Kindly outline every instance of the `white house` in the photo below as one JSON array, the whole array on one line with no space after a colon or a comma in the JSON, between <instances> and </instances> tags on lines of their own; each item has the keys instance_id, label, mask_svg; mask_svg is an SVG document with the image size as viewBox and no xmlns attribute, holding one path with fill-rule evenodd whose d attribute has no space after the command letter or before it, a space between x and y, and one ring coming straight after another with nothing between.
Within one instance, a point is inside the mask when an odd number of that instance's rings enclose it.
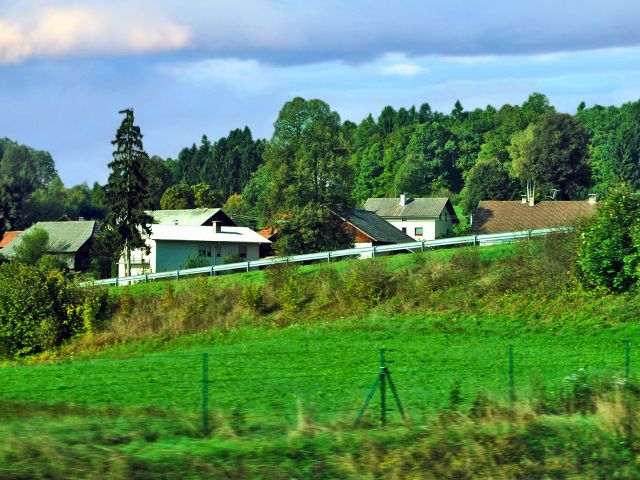
<instances>
[{"instance_id":1,"label":"white house","mask_svg":"<svg viewBox=\"0 0 640 480\"><path fill-rule=\"evenodd\" d=\"M213 226L190 226L155 224L151 225L151 234L146 242L150 252L147 256L142 250L132 251L132 275L170 271L186 268L190 260L196 260L200 263L211 265L222 264L226 256L237 255L240 261L259 260L259 245L271 243L267 239L247 227L223 226L215 221ZM123 257L119 262L118 274L121 278L125 276L125 267Z\"/></svg>"},{"instance_id":2,"label":"white house","mask_svg":"<svg viewBox=\"0 0 640 480\"><path fill-rule=\"evenodd\" d=\"M369 198L364 205L365 209L375 213L415 240L431 240L452 235L454 225L460 223L449 198L410 198L402 194L399 198Z\"/></svg>"}]
</instances>

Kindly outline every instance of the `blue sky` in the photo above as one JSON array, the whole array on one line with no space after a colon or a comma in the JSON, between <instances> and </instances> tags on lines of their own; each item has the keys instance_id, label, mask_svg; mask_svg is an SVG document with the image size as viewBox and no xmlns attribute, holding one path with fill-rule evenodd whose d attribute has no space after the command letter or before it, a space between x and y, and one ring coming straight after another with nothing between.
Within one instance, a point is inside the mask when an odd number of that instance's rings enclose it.
<instances>
[{"instance_id":1,"label":"blue sky","mask_svg":"<svg viewBox=\"0 0 640 480\"><path fill-rule=\"evenodd\" d=\"M175 157L182 147L198 142L203 133L215 140L237 127L249 126L257 137L271 137L273 122L284 102L296 96L325 99L344 119L359 121L370 112L376 115L386 105L409 107L427 102L435 109L449 112L458 98L466 109L522 102L535 90L546 94L558 109L573 113L579 103L617 105L640 98L640 2L628 0L505 1L439 0L405 1L337 1L249 0L233 2L194 0L123 1L29 0L20 2L0 0L0 135L52 153L65 185L106 180L112 148L110 142L120 121L117 110L133 106L148 153Z\"/></svg>"}]
</instances>

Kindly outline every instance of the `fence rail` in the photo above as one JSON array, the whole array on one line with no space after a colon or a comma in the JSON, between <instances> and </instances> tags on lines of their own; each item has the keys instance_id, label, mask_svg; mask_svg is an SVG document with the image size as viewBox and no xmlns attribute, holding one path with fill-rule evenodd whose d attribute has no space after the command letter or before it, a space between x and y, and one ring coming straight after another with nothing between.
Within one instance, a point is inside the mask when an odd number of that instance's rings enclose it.
<instances>
[{"instance_id":1,"label":"fence rail","mask_svg":"<svg viewBox=\"0 0 640 480\"><path fill-rule=\"evenodd\" d=\"M518 231L496 234L489 234L465 236L378 246L354 248L297 255L285 257L279 257L203 267L154 273L142 274L125 277L120 277L84 282L79 285L83 286L102 285L115 286L161 279L179 279L186 276L207 274L214 275L218 272L241 271L249 271L256 268L285 263L299 263L309 261L325 260L330 261L339 257L370 255L375 256L380 253L407 251L414 252L436 247L467 245L483 245L512 242L517 240L545 236L551 233L566 232L569 228L561 227Z\"/></svg>"}]
</instances>

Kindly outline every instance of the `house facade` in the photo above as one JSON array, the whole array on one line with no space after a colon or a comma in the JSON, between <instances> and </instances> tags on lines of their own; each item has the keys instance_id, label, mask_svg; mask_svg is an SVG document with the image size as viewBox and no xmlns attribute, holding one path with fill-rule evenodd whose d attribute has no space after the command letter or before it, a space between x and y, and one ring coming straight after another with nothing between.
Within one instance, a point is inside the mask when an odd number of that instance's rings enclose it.
<instances>
[{"instance_id":1,"label":"house facade","mask_svg":"<svg viewBox=\"0 0 640 480\"><path fill-rule=\"evenodd\" d=\"M447 237L453 233L453 228L459 221L449 198L411 198L401 194L400 198L370 198L365 202L364 209L373 212L413 239L419 241Z\"/></svg>"},{"instance_id":2,"label":"house facade","mask_svg":"<svg viewBox=\"0 0 640 480\"><path fill-rule=\"evenodd\" d=\"M131 275L177 270L187 268L194 263L213 266L223 264L226 259L233 255L238 261L248 261L260 259L259 249L261 244L269 244L269 241L254 231L246 227L223 226L216 222L213 226L189 226L154 224L150 226L151 233L145 242L150 251L147 255L142 249L132 252ZM120 258L118 269L118 276L122 277L126 276L124 258Z\"/></svg>"}]
</instances>

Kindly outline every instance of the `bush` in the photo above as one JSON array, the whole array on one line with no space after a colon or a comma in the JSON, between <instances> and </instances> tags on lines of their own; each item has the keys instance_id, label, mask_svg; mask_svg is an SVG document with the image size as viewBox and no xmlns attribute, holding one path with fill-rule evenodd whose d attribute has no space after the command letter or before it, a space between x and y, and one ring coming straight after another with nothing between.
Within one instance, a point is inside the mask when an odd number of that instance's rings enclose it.
<instances>
[{"instance_id":1,"label":"bush","mask_svg":"<svg viewBox=\"0 0 640 480\"><path fill-rule=\"evenodd\" d=\"M0 265L0 356L14 357L41 352L60 345L71 337L84 331L88 327L92 328L99 321L107 316L106 305L106 295L90 289L80 289L67 277L58 271L46 271L37 267L15 262Z\"/></svg>"},{"instance_id":2,"label":"bush","mask_svg":"<svg viewBox=\"0 0 640 480\"><path fill-rule=\"evenodd\" d=\"M394 291L394 283L393 278L387 269L385 264L376 260L367 260L352 263L349 267L344 276L344 289L345 303L355 305L367 307L371 307L390 297Z\"/></svg>"},{"instance_id":3,"label":"bush","mask_svg":"<svg viewBox=\"0 0 640 480\"><path fill-rule=\"evenodd\" d=\"M41 228L36 228L31 231L24 234L16 240L17 244L14 249L13 259L14 261L30 265L36 265L39 261L46 253L50 248L49 235L47 231Z\"/></svg>"},{"instance_id":4,"label":"bush","mask_svg":"<svg viewBox=\"0 0 640 480\"><path fill-rule=\"evenodd\" d=\"M584 282L587 286L601 287L613 291L627 291L637 280L639 275L638 268L640 261L640 198L628 185L624 184L612 190L609 196L599 208L597 215L581 229L578 250L578 263Z\"/></svg>"}]
</instances>

